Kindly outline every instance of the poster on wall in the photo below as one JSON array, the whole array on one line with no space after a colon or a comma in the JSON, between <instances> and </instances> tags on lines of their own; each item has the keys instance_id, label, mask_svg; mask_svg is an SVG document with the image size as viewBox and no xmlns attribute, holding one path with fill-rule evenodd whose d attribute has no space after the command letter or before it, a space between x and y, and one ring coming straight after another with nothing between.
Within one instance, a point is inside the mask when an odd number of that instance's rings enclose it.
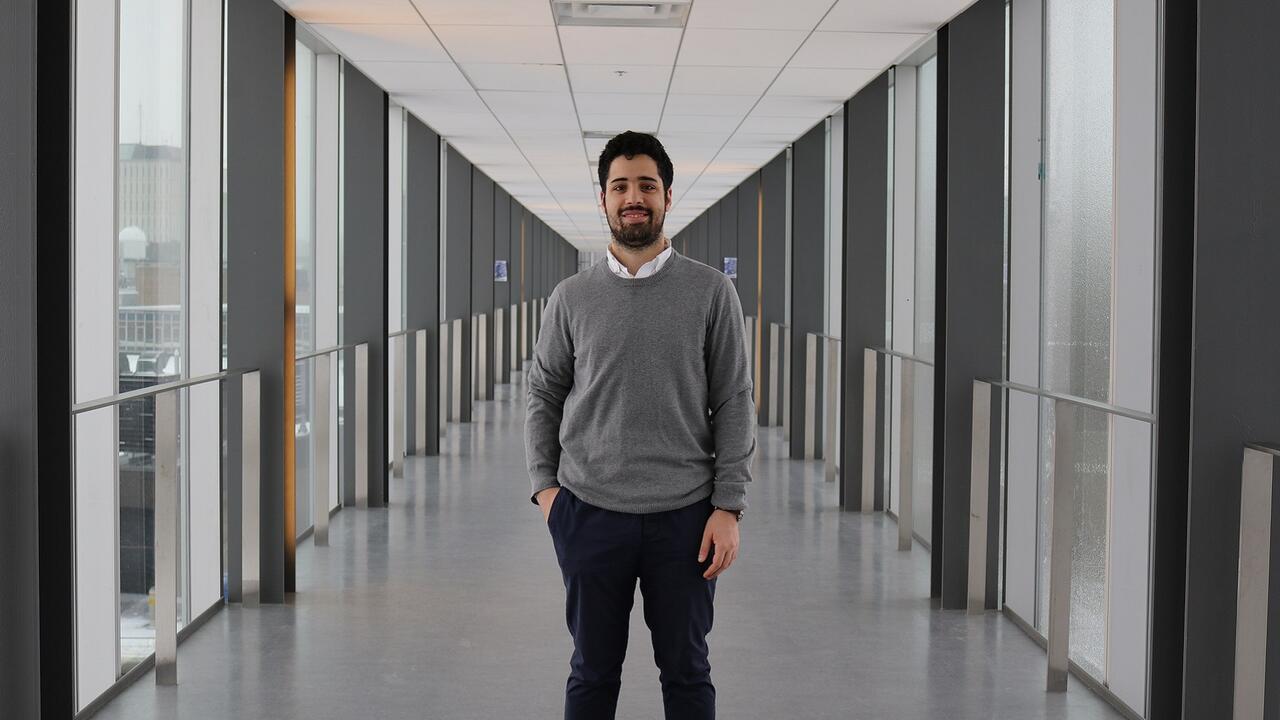
<instances>
[{"instance_id":1,"label":"poster on wall","mask_svg":"<svg viewBox=\"0 0 1280 720\"><path fill-rule=\"evenodd\" d=\"M723 257L723 272L731 279L737 279L737 257Z\"/></svg>"},{"instance_id":2,"label":"poster on wall","mask_svg":"<svg viewBox=\"0 0 1280 720\"><path fill-rule=\"evenodd\" d=\"M508 277L507 260L496 260L494 263L494 282L508 282Z\"/></svg>"}]
</instances>

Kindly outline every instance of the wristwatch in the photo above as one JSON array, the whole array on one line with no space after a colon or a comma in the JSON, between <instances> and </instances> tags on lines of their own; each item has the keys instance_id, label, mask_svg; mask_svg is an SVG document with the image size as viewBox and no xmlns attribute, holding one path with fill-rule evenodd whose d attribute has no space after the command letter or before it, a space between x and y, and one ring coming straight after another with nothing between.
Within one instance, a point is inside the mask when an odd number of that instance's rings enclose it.
<instances>
[{"instance_id":1,"label":"wristwatch","mask_svg":"<svg viewBox=\"0 0 1280 720\"><path fill-rule=\"evenodd\" d=\"M713 506L714 510L719 510L730 513L734 515L736 520L740 522L742 521L745 511L741 509L737 510L732 510L724 508Z\"/></svg>"}]
</instances>

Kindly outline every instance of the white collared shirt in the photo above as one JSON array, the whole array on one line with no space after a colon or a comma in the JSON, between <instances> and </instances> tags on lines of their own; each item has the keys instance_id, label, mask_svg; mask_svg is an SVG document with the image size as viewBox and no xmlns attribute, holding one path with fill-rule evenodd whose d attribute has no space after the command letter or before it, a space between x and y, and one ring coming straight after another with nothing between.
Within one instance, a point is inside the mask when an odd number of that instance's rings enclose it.
<instances>
[{"instance_id":1,"label":"white collared shirt","mask_svg":"<svg viewBox=\"0 0 1280 720\"><path fill-rule=\"evenodd\" d=\"M620 277L626 279L638 279L650 276L657 272L670 257L673 251L673 246L666 240L667 247L652 260L642 265L634 276L630 272L614 255L611 247L607 248L606 257L611 270Z\"/></svg>"}]
</instances>

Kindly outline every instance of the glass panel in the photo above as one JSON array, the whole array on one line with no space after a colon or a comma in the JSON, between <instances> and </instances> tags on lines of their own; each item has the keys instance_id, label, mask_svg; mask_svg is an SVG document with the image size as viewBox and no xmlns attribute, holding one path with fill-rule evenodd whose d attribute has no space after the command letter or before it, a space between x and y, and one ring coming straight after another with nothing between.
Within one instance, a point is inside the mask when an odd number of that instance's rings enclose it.
<instances>
[{"instance_id":1,"label":"glass panel","mask_svg":"<svg viewBox=\"0 0 1280 720\"><path fill-rule=\"evenodd\" d=\"M119 110L117 180L118 294L118 356L121 391L176 378L183 373L184 337L183 301L187 213L186 209L187 181L185 46L185 3L180 0L121 0L119 7Z\"/></svg>"},{"instance_id":2,"label":"glass panel","mask_svg":"<svg viewBox=\"0 0 1280 720\"><path fill-rule=\"evenodd\" d=\"M1103 401L1110 400L1110 351L1112 295L1114 0L1051 0L1046 5L1046 87L1041 376L1045 388ZM1076 526L1073 565L1071 656L1102 677L1105 667L1106 540L1110 467L1110 419L1096 412L1081 412L1072 431L1077 454L1071 466L1076 469ZM1040 525L1041 533L1038 626L1044 628L1048 605L1047 560L1052 458L1052 409L1042 404Z\"/></svg>"},{"instance_id":3,"label":"glass panel","mask_svg":"<svg viewBox=\"0 0 1280 720\"><path fill-rule=\"evenodd\" d=\"M937 61L935 56L919 66L917 87L916 150L915 260L914 353L928 361L934 358L935 349L937 134ZM920 537L931 543L932 493L933 407L934 370L926 366L918 366L916 370L913 442L914 452L913 479L915 483L913 490L914 528Z\"/></svg>"},{"instance_id":4,"label":"glass panel","mask_svg":"<svg viewBox=\"0 0 1280 720\"><path fill-rule=\"evenodd\" d=\"M886 345L891 347L893 335L894 303L893 289L894 231L893 213L895 156L894 152L895 136L895 86L891 84L888 88L886 150L886 194L885 335ZM894 472L897 462L893 452L895 433L893 429L897 423L894 410L897 406L896 379L897 360L892 358L881 358L882 365L886 370L883 374L882 390L883 406L883 439L881 451L884 460L883 465L884 507L896 511L897 490L893 485Z\"/></svg>"},{"instance_id":5,"label":"glass panel","mask_svg":"<svg viewBox=\"0 0 1280 720\"><path fill-rule=\"evenodd\" d=\"M316 294L315 147L316 143L315 104L316 60L314 52L301 42L295 44L296 90L296 168L295 305L296 353L305 354L316 349ZM311 492L311 439L314 359L296 363L295 371L295 528L299 536L312 525Z\"/></svg>"}]
</instances>

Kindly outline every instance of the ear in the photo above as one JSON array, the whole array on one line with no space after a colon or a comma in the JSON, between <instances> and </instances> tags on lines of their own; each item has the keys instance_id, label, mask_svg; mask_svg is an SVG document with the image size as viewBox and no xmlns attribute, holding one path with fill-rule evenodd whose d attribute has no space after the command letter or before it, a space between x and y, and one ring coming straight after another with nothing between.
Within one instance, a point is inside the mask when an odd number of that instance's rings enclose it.
<instances>
[{"instance_id":1,"label":"ear","mask_svg":"<svg viewBox=\"0 0 1280 720\"><path fill-rule=\"evenodd\" d=\"M607 208L605 200L605 193L602 189L599 194L599 206L601 210L605 212L606 216L608 213Z\"/></svg>"},{"instance_id":2,"label":"ear","mask_svg":"<svg viewBox=\"0 0 1280 720\"><path fill-rule=\"evenodd\" d=\"M665 207L664 212L669 211L672 205L673 199L673 188L667 188L665 192Z\"/></svg>"}]
</instances>

